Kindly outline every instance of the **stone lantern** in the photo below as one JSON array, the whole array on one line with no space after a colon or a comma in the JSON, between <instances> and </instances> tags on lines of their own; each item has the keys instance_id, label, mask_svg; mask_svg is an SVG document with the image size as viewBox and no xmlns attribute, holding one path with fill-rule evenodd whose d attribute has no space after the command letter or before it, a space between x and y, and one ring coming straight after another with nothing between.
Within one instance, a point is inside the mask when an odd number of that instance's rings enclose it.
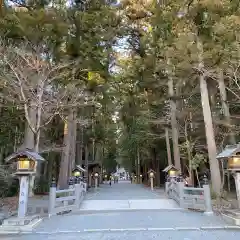
<instances>
[{"instance_id":1,"label":"stone lantern","mask_svg":"<svg viewBox=\"0 0 240 240\"><path fill-rule=\"evenodd\" d=\"M83 178L84 174L86 171L85 169L78 165L76 165L76 167L72 170L72 174L75 180L75 183L79 182L81 178L83 180L82 176Z\"/></svg>"},{"instance_id":2,"label":"stone lantern","mask_svg":"<svg viewBox=\"0 0 240 240\"><path fill-rule=\"evenodd\" d=\"M240 172L240 154L238 155L232 156L228 159L228 163L227 167L228 165L228 170L232 171L233 172Z\"/></svg>"},{"instance_id":3,"label":"stone lantern","mask_svg":"<svg viewBox=\"0 0 240 240\"><path fill-rule=\"evenodd\" d=\"M229 171L233 174L235 181L236 190L238 203L238 207L240 208L240 144L235 144L237 145L228 145L222 152L217 155L217 159L218 159L222 162L222 166L228 171Z\"/></svg>"},{"instance_id":4,"label":"stone lantern","mask_svg":"<svg viewBox=\"0 0 240 240\"><path fill-rule=\"evenodd\" d=\"M164 169L161 171L167 173L167 181L170 181L174 179L179 175L179 171L175 166L171 164L171 165L168 166Z\"/></svg>"},{"instance_id":5,"label":"stone lantern","mask_svg":"<svg viewBox=\"0 0 240 240\"><path fill-rule=\"evenodd\" d=\"M154 190L153 181L153 180L155 177L156 172L154 170L150 169L148 172L149 178L150 178L150 182L151 190L153 191Z\"/></svg>"},{"instance_id":6,"label":"stone lantern","mask_svg":"<svg viewBox=\"0 0 240 240\"><path fill-rule=\"evenodd\" d=\"M143 175L141 173L140 176L140 184L142 184Z\"/></svg>"},{"instance_id":7,"label":"stone lantern","mask_svg":"<svg viewBox=\"0 0 240 240\"><path fill-rule=\"evenodd\" d=\"M34 160L27 157L24 157L20 156L17 160L17 170L15 174L16 175L31 175L36 173L37 161Z\"/></svg>"},{"instance_id":8,"label":"stone lantern","mask_svg":"<svg viewBox=\"0 0 240 240\"><path fill-rule=\"evenodd\" d=\"M16 171L13 175L19 177L20 187L19 195L18 216L17 218L9 220L6 220L3 225L20 226L28 225L29 221L34 221L32 220L26 219L28 200L29 185L29 181L31 176L37 174L37 170L39 169L41 163L45 161L45 159L43 158L37 153L30 149L24 149L26 150L21 150L12 154L5 159L5 161L9 164L16 164Z\"/></svg>"},{"instance_id":9,"label":"stone lantern","mask_svg":"<svg viewBox=\"0 0 240 240\"><path fill-rule=\"evenodd\" d=\"M98 186L98 180L99 174L97 172L94 174L95 182L95 190Z\"/></svg>"},{"instance_id":10,"label":"stone lantern","mask_svg":"<svg viewBox=\"0 0 240 240\"><path fill-rule=\"evenodd\" d=\"M72 175L75 177L80 177L81 175L81 171L77 170L79 169L75 169L72 171Z\"/></svg>"}]
</instances>

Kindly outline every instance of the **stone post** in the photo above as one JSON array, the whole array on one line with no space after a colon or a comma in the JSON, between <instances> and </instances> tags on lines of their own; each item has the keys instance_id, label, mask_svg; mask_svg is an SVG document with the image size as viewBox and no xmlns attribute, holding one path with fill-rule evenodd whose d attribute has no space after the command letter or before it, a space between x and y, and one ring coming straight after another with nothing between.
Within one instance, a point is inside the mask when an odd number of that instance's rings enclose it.
<instances>
[{"instance_id":1,"label":"stone post","mask_svg":"<svg viewBox=\"0 0 240 240\"><path fill-rule=\"evenodd\" d=\"M87 192L87 183L83 183L85 182L82 183L84 192Z\"/></svg>"},{"instance_id":2,"label":"stone post","mask_svg":"<svg viewBox=\"0 0 240 240\"><path fill-rule=\"evenodd\" d=\"M240 209L240 172L236 172L236 173L234 177L235 181L236 192L237 194L238 206Z\"/></svg>"},{"instance_id":3,"label":"stone post","mask_svg":"<svg viewBox=\"0 0 240 240\"><path fill-rule=\"evenodd\" d=\"M92 187L92 177L91 173L89 173L88 180L89 180L88 185L89 183L89 187Z\"/></svg>"},{"instance_id":4,"label":"stone post","mask_svg":"<svg viewBox=\"0 0 240 240\"><path fill-rule=\"evenodd\" d=\"M152 192L154 190L153 183L153 177L150 177L150 183Z\"/></svg>"},{"instance_id":5,"label":"stone post","mask_svg":"<svg viewBox=\"0 0 240 240\"><path fill-rule=\"evenodd\" d=\"M142 184L142 180L143 176L141 174L140 176L140 184Z\"/></svg>"},{"instance_id":6,"label":"stone post","mask_svg":"<svg viewBox=\"0 0 240 240\"><path fill-rule=\"evenodd\" d=\"M181 208L184 208L184 188L185 188L182 175L180 174L178 179L179 181L180 182L176 182L178 187L179 195L179 204Z\"/></svg>"},{"instance_id":7,"label":"stone post","mask_svg":"<svg viewBox=\"0 0 240 240\"><path fill-rule=\"evenodd\" d=\"M55 206L56 196L56 184L55 179L53 179L50 187L49 196L49 202L48 211L48 215L50 218L52 214L53 216Z\"/></svg>"},{"instance_id":8,"label":"stone post","mask_svg":"<svg viewBox=\"0 0 240 240\"><path fill-rule=\"evenodd\" d=\"M98 187L98 177L95 176L95 189L99 188Z\"/></svg>"},{"instance_id":9,"label":"stone post","mask_svg":"<svg viewBox=\"0 0 240 240\"><path fill-rule=\"evenodd\" d=\"M166 194L168 194L169 188L169 186L170 182L166 181L165 184L165 190Z\"/></svg>"},{"instance_id":10,"label":"stone post","mask_svg":"<svg viewBox=\"0 0 240 240\"><path fill-rule=\"evenodd\" d=\"M18 215L19 218L24 218L26 215L27 211L28 199L29 181L29 176L20 176L20 185L19 198Z\"/></svg>"},{"instance_id":11,"label":"stone post","mask_svg":"<svg viewBox=\"0 0 240 240\"><path fill-rule=\"evenodd\" d=\"M212 208L211 197L211 193L210 188L207 177L208 176L204 175L204 180L203 178L204 182L203 186L204 194L205 210L204 214L208 215L212 215L213 213Z\"/></svg>"},{"instance_id":12,"label":"stone post","mask_svg":"<svg viewBox=\"0 0 240 240\"><path fill-rule=\"evenodd\" d=\"M74 186L75 190L75 197L76 195L75 203L77 210L80 206L81 201L82 197L82 187L79 181L77 181Z\"/></svg>"},{"instance_id":13,"label":"stone post","mask_svg":"<svg viewBox=\"0 0 240 240\"><path fill-rule=\"evenodd\" d=\"M68 186L69 184L69 189L74 188L74 186L75 178L72 178L72 176L69 180Z\"/></svg>"}]
</instances>

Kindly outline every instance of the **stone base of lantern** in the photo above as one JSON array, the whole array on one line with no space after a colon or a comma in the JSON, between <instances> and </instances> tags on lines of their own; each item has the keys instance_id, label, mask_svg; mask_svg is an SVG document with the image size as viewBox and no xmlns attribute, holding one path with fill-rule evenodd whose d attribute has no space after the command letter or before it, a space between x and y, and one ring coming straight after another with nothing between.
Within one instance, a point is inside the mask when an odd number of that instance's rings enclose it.
<instances>
[{"instance_id":1,"label":"stone base of lantern","mask_svg":"<svg viewBox=\"0 0 240 240\"><path fill-rule=\"evenodd\" d=\"M0 234L6 234L15 233L13 234L24 232L31 232L34 228L38 224L42 221L42 219L39 215L36 215L32 216L27 216L23 218L14 217L4 220L3 224L0 227Z\"/></svg>"}]
</instances>

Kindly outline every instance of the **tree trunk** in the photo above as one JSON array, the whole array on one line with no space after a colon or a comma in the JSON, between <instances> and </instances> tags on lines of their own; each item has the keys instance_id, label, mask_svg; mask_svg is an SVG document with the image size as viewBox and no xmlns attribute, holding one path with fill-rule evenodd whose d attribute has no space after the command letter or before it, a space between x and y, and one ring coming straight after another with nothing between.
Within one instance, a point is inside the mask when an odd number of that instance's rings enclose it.
<instances>
[{"instance_id":1,"label":"tree trunk","mask_svg":"<svg viewBox=\"0 0 240 240\"><path fill-rule=\"evenodd\" d=\"M85 154L85 163L84 163L86 170L86 176L85 174L86 178L86 182L89 186L89 174L88 167L89 153L88 146L86 142L85 148L85 152L84 150Z\"/></svg>"},{"instance_id":2,"label":"tree trunk","mask_svg":"<svg viewBox=\"0 0 240 240\"><path fill-rule=\"evenodd\" d=\"M76 162L78 165L82 166L83 162L83 149L84 145L83 140L83 126L80 126L80 141L78 141L77 148L76 153L77 151L77 155Z\"/></svg>"},{"instance_id":3,"label":"tree trunk","mask_svg":"<svg viewBox=\"0 0 240 240\"><path fill-rule=\"evenodd\" d=\"M160 178L161 176L160 169L160 159L156 159L156 184L159 188L161 184Z\"/></svg>"},{"instance_id":4,"label":"tree trunk","mask_svg":"<svg viewBox=\"0 0 240 240\"><path fill-rule=\"evenodd\" d=\"M137 182L139 185L140 181L140 154L138 146L137 148Z\"/></svg>"},{"instance_id":5,"label":"tree trunk","mask_svg":"<svg viewBox=\"0 0 240 240\"><path fill-rule=\"evenodd\" d=\"M184 131L185 139L187 150L187 154L189 169L189 177L190 181L189 183L190 185L194 185L194 176L192 166L192 152L191 139L189 139L188 132L188 130L187 132L188 126L187 121L185 121Z\"/></svg>"},{"instance_id":6,"label":"tree trunk","mask_svg":"<svg viewBox=\"0 0 240 240\"><path fill-rule=\"evenodd\" d=\"M178 131L178 127L176 115L177 110L176 103L172 98L174 95L174 90L173 79L171 75L170 75L168 79L168 90L170 98L170 103L171 117L172 135L173 148L174 156L174 161L176 168L180 170L181 172L181 167L180 156L179 145L178 138L179 140Z\"/></svg>"},{"instance_id":7,"label":"tree trunk","mask_svg":"<svg viewBox=\"0 0 240 240\"><path fill-rule=\"evenodd\" d=\"M69 173L68 168L69 170L69 164L70 158L69 160L70 152L70 146L72 142L71 139L72 138L70 128L69 130L69 125L70 127L73 120L73 111L70 111L65 124L64 129L64 148L62 153L61 160L60 168L58 182L58 188L60 189L64 189L68 187L68 183Z\"/></svg>"},{"instance_id":8,"label":"tree trunk","mask_svg":"<svg viewBox=\"0 0 240 240\"><path fill-rule=\"evenodd\" d=\"M69 161L69 176L71 176L72 172L72 171L75 167L76 159L76 142L77 128L76 115L76 111L75 113L74 109L72 113L73 117L70 128L71 133L70 136L71 140L70 138L71 143L70 144Z\"/></svg>"},{"instance_id":9,"label":"tree trunk","mask_svg":"<svg viewBox=\"0 0 240 240\"><path fill-rule=\"evenodd\" d=\"M222 69L219 69L219 76L218 80L219 84L219 88L221 100L222 106L223 109L226 122L229 127L228 126L229 132L229 142L230 144L234 144L236 143L235 136L231 129L231 119L229 109L229 105L228 107L227 100L226 89L224 81L224 77Z\"/></svg>"},{"instance_id":10,"label":"tree trunk","mask_svg":"<svg viewBox=\"0 0 240 240\"><path fill-rule=\"evenodd\" d=\"M203 114L205 126L206 137L208 150L208 154L210 166L211 176L212 186L217 195L220 196L221 190L221 179L219 165L218 161L216 158L217 153L216 149L216 145L214 135L214 131L213 127L211 111L209 101L209 97L206 79L205 78L203 74L201 73L199 77L200 84L201 100L203 112ZM198 38L197 45L198 43L199 57L199 70L203 69L203 56L202 58L203 51L203 47L201 42Z\"/></svg>"},{"instance_id":11,"label":"tree trunk","mask_svg":"<svg viewBox=\"0 0 240 240\"><path fill-rule=\"evenodd\" d=\"M24 148L28 148L34 150L34 151L38 150L39 146L38 147L39 141L36 146L35 141L36 139L35 134L29 125L28 121L25 122L25 123L24 146L23 144ZM29 120L31 121L31 125L35 128L37 123L37 111L35 107L30 107L29 110ZM34 190L35 176L30 176L29 185L29 197L35 196L34 195Z\"/></svg>"},{"instance_id":12,"label":"tree trunk","mask_svg":"<svg viewBox=\"0 0 240 240\"><path fill-rule=\"evenodd\" d=\"M171 165L172 163L171 150L169 138L169 130L166 126L165 131L166 145L167 151L168 161L168 165Z\"/></svg>"},{"instance_id":13,"label":"tree trunk","mask_svg":"<svg viewBox=\"0 0 240 240\"><path fill-rule=\"evenodd\" d=\"M33 150L35 146L35 138L34 133L30 127L28 122L26 120L25 126L24 143L24 148L28 148ZM29 118L31 122L32 126L36 127L36 109L32 107L29 110Z\"/></svg>"}]
</instances>

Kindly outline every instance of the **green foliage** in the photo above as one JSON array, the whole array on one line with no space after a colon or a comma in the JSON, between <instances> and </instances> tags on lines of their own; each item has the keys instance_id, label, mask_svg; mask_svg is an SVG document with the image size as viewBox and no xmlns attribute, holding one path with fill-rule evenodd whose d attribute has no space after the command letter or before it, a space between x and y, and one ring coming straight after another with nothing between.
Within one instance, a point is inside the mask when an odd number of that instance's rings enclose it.
<instances>
[{"instance_id":1,"label":"green foliage","mask_svg":"<svg viewBox=\"0 0 240 240\"><path fill-rule=\"evenodd\" d=\"M8 196L9 190L9 188L12 182L12 178L9 172L6 167L4 167L0 165L0 198Z\"/></svg>"},{"instance_id":2,"label":"green foliage","mask_svg":"<svg viewBox=\"0 0 240 240\"><path fill-rule=\"evenodd\" d=\"M205 163L207 162L207 161L206 157L202 154L198 153L196 153L192 159L191 161L192 169L195 170L196 170Z\"/></svg>"},{"instance_id":3,"label":"green foliage","mask_svg":"<svg viewBox=\"0 0 240 240\"><path fill-rule=\"evenodd\" d=\"M158 159L165 164L166 156L166 150L163 142L165 125L169 123L169 101L167 79L171 76L174 82L174 90L178 91L176 98L179 112L178 121L180 134L181 150L185 158L191 158L192 169L197 170L206 160L203 149L205 145L204 128L202 114L199 110L200 106L199 81L199 50L197 46L196 33L203 43L203 51L204 72L208 78L209 92L215 90L215 105L221 105L217 87L217 72L219 68L223 70L228 91L228 99L234 110L239 109L236 105L240 98L238 82L239 78L239 32L240 28L239 7L239 1L213 0L190 1L189 5L185 7L182 0L170 0L164 6L160 6L158 1L140 1L132 0L122 1L120 7L111 3L115 1L91 0L84 3L76 0L71 7L67 7L60 1L57 6L47 7L48 1L28 1L28 12L16 12L7 7L0 21L0 33L3 41L18 45L26 40L34 45L40 45L46 48L46 57L54 63L66 63L69 59L72 63L71 68L64 70L64 74L60 74L52 86L56 92L65 88L69 83L76 87L78 93L87 92L94 98L95 107L86 106L80 115L93 121L84 133L84 142L91 143L93 139L104 149L104 158L103 163L109 172L115 170L117 158L128 170L136 166L136 159L140 156L141 164L149 163L156 165ZM4 101L1 107L1 128L0 147L3 157L8 154L22 142L24 133L24 110L19 108L19 103L10 103L9 96L2 95ZM62 143L63 133L63 119L57 116L49 125L44 128L44 137L52 143ZM182 127L185 123L185 115L192 114L191 122L194 126L191 132L191 143L182 138ZM223 141L225 137L217 123L220 110L212 110L215 117L216 138L218 142ZM128 48L128 54L119 53L115 46ZM116 64L118 68L114 73L110 73L109 69ZM119 117L115 123L112 119L117 110ZM181 9L185 14L180 18L176 15ZM63 116L70 106L66 106L61 113ZM124 39L124 44L120 43L119 39Z\"/></svg>"},{"instance_id":4,"label":"green foliage","mask_svg":"<svg viewBox=\"0 0 240 240\"><path fill-rule=\"evenodd\" d=\"M112 147L107 149L107 151L104 156L103 163L104 168L105 168L107 173L111 173L116 171L117 163L116 159L117 155L117 151L116 146L112 146Z\"/></svg>"},{"instance_id":5,"label":"green foliage","mask_svg":"<svg viewBox=\"0 0 240 240\"><path fill-rule=\"evenodd\" d=\"M44 176L42 179L42 177L39 179L37 179L37 183L34 187L34 194L40 194L40 195L48 193L50 188L49 183L49 182Z\"/></svg>"}]
</instances>

